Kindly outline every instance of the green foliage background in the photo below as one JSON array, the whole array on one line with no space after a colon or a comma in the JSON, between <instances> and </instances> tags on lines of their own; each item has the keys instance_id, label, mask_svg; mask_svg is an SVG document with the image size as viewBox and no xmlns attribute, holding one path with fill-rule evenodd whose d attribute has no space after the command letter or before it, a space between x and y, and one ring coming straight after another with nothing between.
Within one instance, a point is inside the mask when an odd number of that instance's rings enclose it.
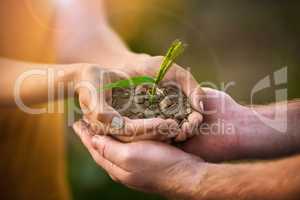
<instances>
[{"instance_id":1,"label":"green foliage background","mask_svg":"<svg viewBox=\"0 0 300 200\"><path fill-rule=\"evenodd\" d=\"M245 104L249 103L251 89L261 79L284 66L288 66L288 84L282 87L288 88L288 99L300 98L299 82L300 66L300 25L299 21L300 15L299 9L300 5L299 1L266 1L254 0L250 1L242 0L238 1L230 0L226 1L208 0L174 0L160 5L159 0L144 11L145 14L141 17L137 33L127 41L131 48L137 52L149 53L153 55L163 55L165 50L174 39L179 38L188 44L185 53L177 62L183 66L191 68L192 72L199 81L211 81L219 86L221 82L235 81L235 85L229 88L227 92L240 102ZM108 176L94 163L84 148L73 134L68 134L69 180L72 186L72 193L75 200L88 199L130 199L157 200L159 197L134 191L112 182ZM269 103L274 101L274 90L278 86L273 86L255 95L255 103ZM124 10L123 14L127 12L134 13L134 9ZM111 16L114 25L114 15L112 11ZM119 18L122 18L122 13L117 13Z\"/></svg>"}]
</instances>

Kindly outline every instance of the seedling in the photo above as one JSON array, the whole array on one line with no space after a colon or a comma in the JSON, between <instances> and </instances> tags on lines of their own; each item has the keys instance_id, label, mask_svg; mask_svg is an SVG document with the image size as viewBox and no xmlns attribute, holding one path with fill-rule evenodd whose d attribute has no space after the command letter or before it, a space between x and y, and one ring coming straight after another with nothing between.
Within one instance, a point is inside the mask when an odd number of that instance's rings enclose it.
<instances>
[{"instance_id":1,"label":"seedling","mask_svg":"<svg viewBox=\"0 0 300 200\"><path fill-rule=\"evenodd\" d=\"M164 78L166 74L171 67L174 62L174 61L184 50L184 45L181 41L177 39L172 44L164 57L162 64L160 65L160 69L157 74L155 78L148 76L139 76L128 79L121 80L116 82L104 85L103 89L108 90L106 89L123 88L136 87L136 86L144 84L153 84L153 86L150 92L151 100L156 93L156 89L159 84Z\"/></svg>"}]
</instances>

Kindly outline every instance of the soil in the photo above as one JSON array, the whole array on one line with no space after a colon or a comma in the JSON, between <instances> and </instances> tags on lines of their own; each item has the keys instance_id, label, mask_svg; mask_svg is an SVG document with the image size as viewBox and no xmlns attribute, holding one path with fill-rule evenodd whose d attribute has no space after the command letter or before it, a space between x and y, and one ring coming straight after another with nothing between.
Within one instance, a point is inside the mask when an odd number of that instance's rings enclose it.
<instances>
[{"instance_id":1,"label":"soil","mask_svg":"<svg viewBox=\"0 0 300 200\"><path fill-rule=\"evenodd\" d=\"M166 119L175 119L178 123L180 127L186 121L188 116L193 110L186 96L180 89L175 86L157 87L156 94L152 97L152 101L150 100L151 96L150 97L149 91L151 90L150 86L139 86L135 88L127 88L125 89L121 88L113 89L112 94L112 106L122 115L132 119L143 119L152 118L156 117Z\"/></svg>"}]
</instances>

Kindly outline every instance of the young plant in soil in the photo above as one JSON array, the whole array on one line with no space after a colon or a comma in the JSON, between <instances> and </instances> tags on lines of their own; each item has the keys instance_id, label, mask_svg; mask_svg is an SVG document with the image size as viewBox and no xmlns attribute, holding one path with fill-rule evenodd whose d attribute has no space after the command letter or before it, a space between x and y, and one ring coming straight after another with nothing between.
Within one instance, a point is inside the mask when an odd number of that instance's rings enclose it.
<instances>
[{"instance_id":1,"label":"young plant in soil","mask_svg":"<svg viewBox=\"0 0 300 200\"><path fill-rule=\"evenodd\" d=\"M175 40L167 52L155 78L147 76L134 77L130 79L121 80L116 82L105 85L103 89L112 89L112 106L122 115L132 119L138 119L158 117L165 119L169 118L177 121L180 127L186 120L188 116L192 111L191 106L185 94L175 85L163 85L162 82L169 69L171 68L174 61L184 50L184 44L179 40Z\"/></svg>"}]
</instances>

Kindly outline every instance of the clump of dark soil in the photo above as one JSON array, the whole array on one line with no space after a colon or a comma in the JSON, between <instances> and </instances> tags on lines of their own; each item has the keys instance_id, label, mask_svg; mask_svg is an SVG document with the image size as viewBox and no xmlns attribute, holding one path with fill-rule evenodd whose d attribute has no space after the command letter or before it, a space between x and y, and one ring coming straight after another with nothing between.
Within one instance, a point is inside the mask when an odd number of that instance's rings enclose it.
<instances>
[{"instance_id":1,"label":"clump of dark soil","mask_svg":"<svg viewBox=\"0 0 300 200\"><path fill-rule=\"evenodd\" d=\"M157 117L159 118L168 119L168 118L176 120L180 127L187 119L188 115L192 112L192 108L187 98L183 92L177 87L172 85L173 86L161 86L156 89L156 93L151 99L151 95L149 94L150 86L139 86L135 88L125 88L127 89L119 88L113 89L112 94L113 99L112 106L122 115L132 119L144 119Z\"/></svg>"}]
</instances>

